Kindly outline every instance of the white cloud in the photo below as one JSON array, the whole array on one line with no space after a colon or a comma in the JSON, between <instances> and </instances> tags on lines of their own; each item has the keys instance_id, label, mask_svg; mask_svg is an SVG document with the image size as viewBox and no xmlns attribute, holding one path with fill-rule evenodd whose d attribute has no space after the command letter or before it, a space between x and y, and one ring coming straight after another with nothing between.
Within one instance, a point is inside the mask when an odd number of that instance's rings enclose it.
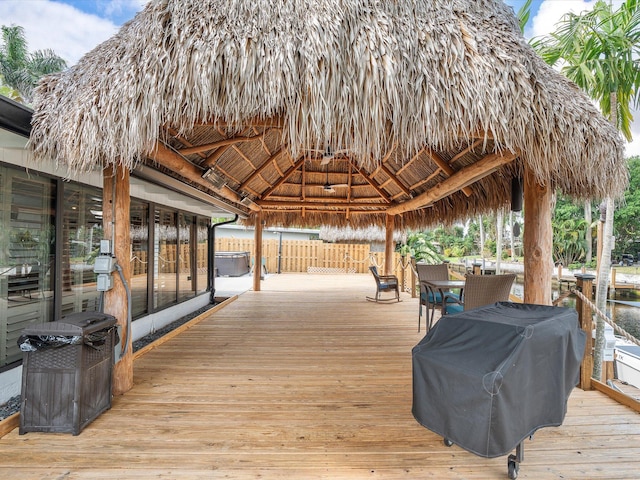
<instances>
[{"instance_id":1,"label":"white cloud","mask_svg":"<svg viewBox=\"0 0 640 480\"><path fill-rule=\"evenodd\" d=\"M105 16L109 18L119 18L124 20L133 18L135 13L141 11L148 2L148 0L104 0L98 4L98 7Z\"/></svg>"},{"instance_id":2,"label":"white cloud","mask_svg":"<svg viewBox=\"0 0 640 480\"><path fill-rule=\"evenodd\" d=\"M4 25L18 25L23 27L30 51L46 49L52 49L58 55L66 60L69 66L74 64L86 53L102 42L114 35L119 27L110 21L96 16L85 13L69 5L47 0L1 0L0 5L0 22Z\"/></svg>"},{"instance_id":3,"label":"white cloud","mask_svg":"<svg viewBox=\"0 0 640 480\"><path fill-rule=\"evenodd\" d=\"M633 141L627 144L626 151L626 156L640 156L640 111L633 109L632 113L634 120L631 126L631 130Z\"/></svg>"}]
</instances>

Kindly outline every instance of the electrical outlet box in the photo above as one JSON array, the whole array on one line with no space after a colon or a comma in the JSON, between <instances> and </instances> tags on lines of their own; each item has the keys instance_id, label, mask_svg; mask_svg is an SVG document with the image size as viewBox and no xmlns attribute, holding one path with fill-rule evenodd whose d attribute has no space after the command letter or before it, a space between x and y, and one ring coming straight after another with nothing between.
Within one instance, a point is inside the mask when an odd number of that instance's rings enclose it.
<instances>
[{"instance_id":1,"label":"electrical outlet box","mask_svg":"<svg viewBox=\"0 0 640 480\"><path fill-rule=\"evenodd\" d=\"M100 255L111 255L111 245L109 240L104 240L104 239L100 241Z\"/></svg>"},{"instance_id":2,"label":"electrical outlet box","mask_svg":"<svg viewBox=\"0 0 640 480\"><path fill-rule=\"evenodd\" d=\"M110 274L101 273L103 274L98 274L97 279L97 288L96 286L97 291L110 291L113 287L113 276Z\"/></svg>"},{"instance_id":3,"label":"electrical outlet box","mask_svg":"<svg viewBox=\"0 0 640 480\"><path fill-rule=\"evenodd\" d=\"M98 274L111 274L115 269L115 258L109 255L100 255L95 259L94 268L94 272Z\"/></svg>"}]
</instances>

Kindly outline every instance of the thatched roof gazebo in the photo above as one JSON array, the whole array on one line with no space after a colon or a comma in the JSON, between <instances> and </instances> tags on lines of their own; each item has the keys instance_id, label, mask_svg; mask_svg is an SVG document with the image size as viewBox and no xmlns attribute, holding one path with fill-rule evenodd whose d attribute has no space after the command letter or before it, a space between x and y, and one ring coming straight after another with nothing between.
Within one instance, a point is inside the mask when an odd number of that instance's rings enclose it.
<instances>
[{"instance_id":1,"label":"thatched roof gazebo","mask_svg":"<svg viewBox=\"0 0 640 480\"><path fill-rule=\"evenodd\" d=\"M411 1L299 0L294 1L154 0L116 35L93 50L66 72L44 78L36 92L31 143L35 158L68 167L71 175L90 169L105 169L105 202L113 200L123 223L128 223L128 189L116 188L117 198L108 198L113 182L123 185L134 168L158 169L198 188L206 189L245 209L259 240L262 226L386 225L389 254L394 228L448 223L509 205L513 178L525 179L525 302L550 302L550 199L556 188L577 199L621 195L628 181L621 137L579 89L543 63L523 40L512 10L500 0L415 0ZM119 248L128 252L128 232L123 231ZM105 208L105 226L111 221Z\"/></svg>"}]
</instances>

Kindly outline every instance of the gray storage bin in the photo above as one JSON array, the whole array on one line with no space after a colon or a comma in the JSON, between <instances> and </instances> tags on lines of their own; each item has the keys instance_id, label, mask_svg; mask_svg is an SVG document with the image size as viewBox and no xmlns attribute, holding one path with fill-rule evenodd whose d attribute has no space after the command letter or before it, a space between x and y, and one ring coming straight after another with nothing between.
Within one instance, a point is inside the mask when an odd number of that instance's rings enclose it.
<instances>
[{"instance_id":1,"label":"gray storage bin","mask_svg":"<svg viewBox=\"0 0 640 480\"><path fill-rule=\"evenodd\" d=\"M24 329L18 343L23 351L22 394L19 434L34 432L68 432L76 435L100 414L111 407L112 368L114 363L115 317L97 312L83 312L65 316L58 321L39 324Z\"/></svg>"}]
</instances>

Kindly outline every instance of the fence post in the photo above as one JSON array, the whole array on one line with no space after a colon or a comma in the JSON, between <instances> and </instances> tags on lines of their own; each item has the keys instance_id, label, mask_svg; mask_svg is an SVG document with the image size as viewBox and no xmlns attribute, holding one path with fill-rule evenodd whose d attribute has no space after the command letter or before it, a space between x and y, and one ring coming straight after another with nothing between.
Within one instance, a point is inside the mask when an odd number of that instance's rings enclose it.
<instances>
[{"instance_id":1,"label":"fence post","mask_svg":"<svg viewBox=\"0 0 640 480\"><path fill-rule=\"evenodd\" d=\"M586 344L581 367L579 387L585 390L591 390L591 379L593 372L593 358L592 319L592 312L590 304L578 297L576 299L576 308L580 325L586 336ZM590 274L576 274L576 287L589 301L592 299L593 291L593 281L596 277Z\"/></svg>"}]
</instances>

